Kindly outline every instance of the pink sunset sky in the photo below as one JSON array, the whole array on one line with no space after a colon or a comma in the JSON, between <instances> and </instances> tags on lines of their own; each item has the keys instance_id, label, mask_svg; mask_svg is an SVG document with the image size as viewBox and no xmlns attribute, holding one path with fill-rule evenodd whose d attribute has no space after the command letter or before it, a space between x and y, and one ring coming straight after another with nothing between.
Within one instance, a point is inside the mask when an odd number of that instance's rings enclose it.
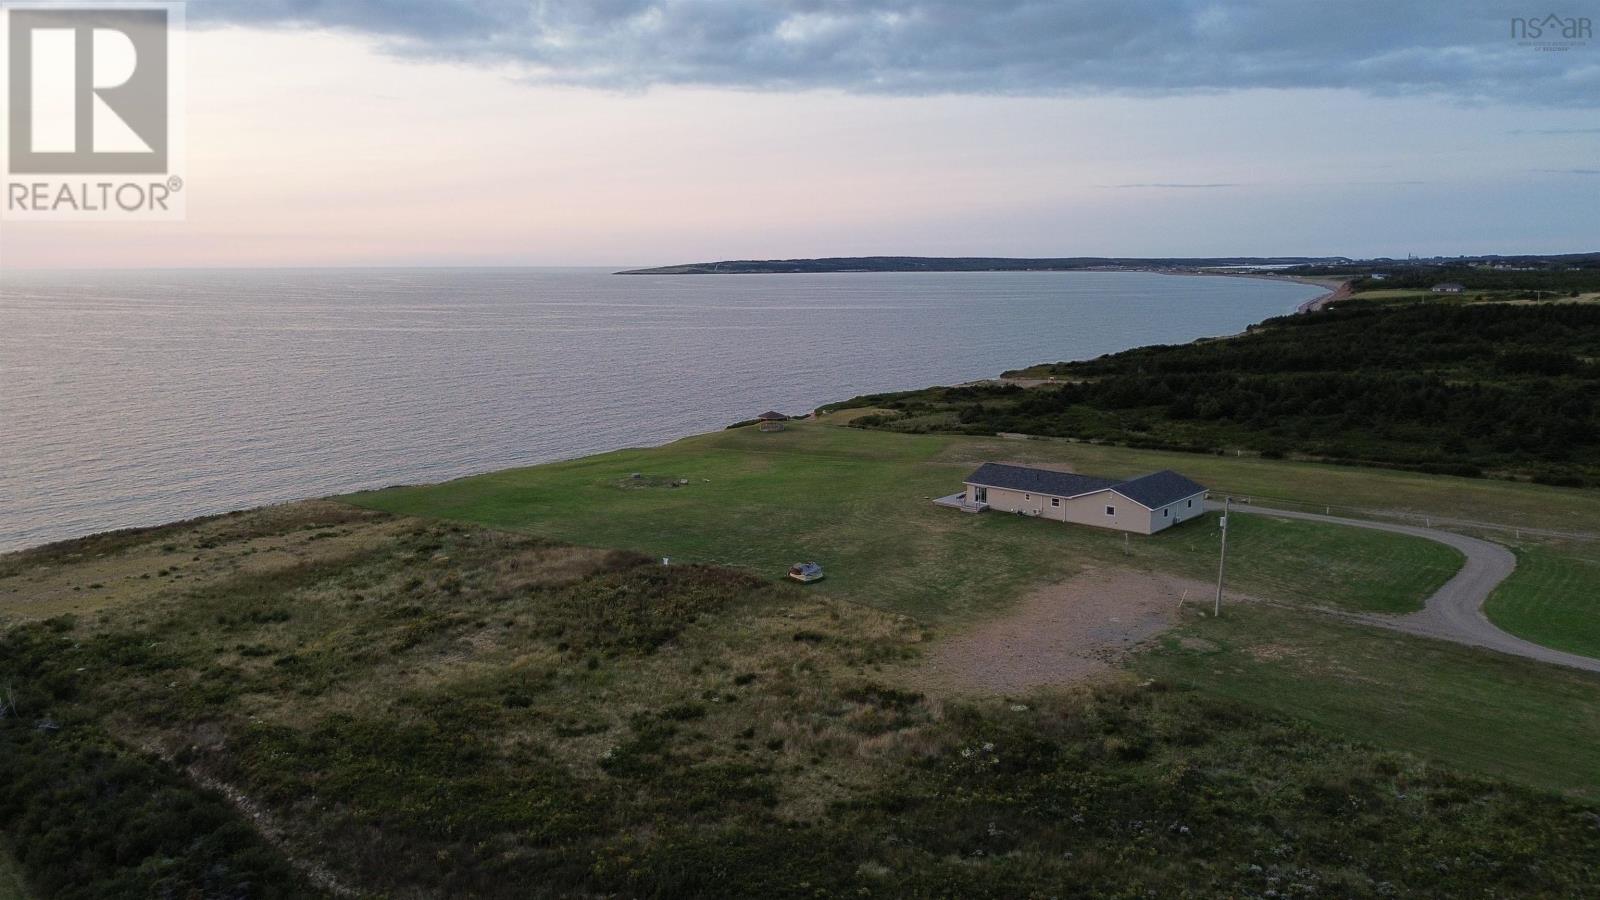
<instances>
[{"instance_id":1,"label":"pink sunset sky","mask_svg":"<svg viewBox=\"0 0 1600 900\"><path fill-rule=\"evenodd\" d=\"M566 62L484 49L481 41L435 42L379 24L343 21L251 21L249 16L198 16L194 3L187 43L187 221L175 223L5 223L0 226L0 266L647 265L710 259L882 254L951 255L1385 255L1592 251L1600 226L1600 115L1582 92L1540 101L1538 78L1567 83L1600 77L1600 45L1535 60L1509 56L1487 75L1461 70L1471 89L1454 93L1436 77L1393 92L1350 77L1250 79L1210 73L1194 85L1093 84L1076 70L1036 85L988 84L964 70L927 84L884 86L893 61L847 78L784 69L779 79L761 75L747 57L705 72L630 70L630 58L607 59L606 77L561 72ZM820 40L791 18L771 28L784 41ZM557 40L496 32L494 40ZM1433 36L1420 29L1411 37L1425 50ZM1481 42L1500 59L1499 35ZM665 15L686 4L654 4Z\"/></svg>"}]
</instances>

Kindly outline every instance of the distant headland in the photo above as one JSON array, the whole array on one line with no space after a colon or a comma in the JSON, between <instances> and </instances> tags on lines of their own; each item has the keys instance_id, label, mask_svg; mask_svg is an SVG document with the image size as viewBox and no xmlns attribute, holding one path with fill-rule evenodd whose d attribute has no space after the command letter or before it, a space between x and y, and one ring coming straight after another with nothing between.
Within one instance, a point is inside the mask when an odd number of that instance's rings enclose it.
<instances>
[{"instance_id":1,"label":"distant headland","mask_svg":"<svg viewBox=\"0 0 1600 900\"><path fill-rule=\"evenodd\" d=\"M628 270L615 273L626 275L885 272L1067 271L1082 270L1165 270L1188 271L1213 269L1266 270L1307 266L1341 266L1355 261L1345 257L1259 257L1159 258L1074 257L1058 258L865 256L769 260L730 260L694 263Z\"/></svg>"}]
</instances>

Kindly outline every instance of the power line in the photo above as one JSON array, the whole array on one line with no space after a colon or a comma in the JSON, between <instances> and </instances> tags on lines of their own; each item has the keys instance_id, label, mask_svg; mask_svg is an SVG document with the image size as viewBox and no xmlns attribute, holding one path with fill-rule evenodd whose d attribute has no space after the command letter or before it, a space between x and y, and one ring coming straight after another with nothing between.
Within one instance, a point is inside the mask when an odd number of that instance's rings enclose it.
<instances>
[{"instance_id":1,"label":"power line","mask_svg":"<svg viewBox=\"0 0 1600 900\"><path fill-rule=\"evenodd\" d=\"M1231 496L1226 496L1223 514L1219 521L1221 532L1221 547L1219 557L1219 566L1216 595L1214 609L1214 617L1219 617L1224 587L1224 576L1225 572L1227 539L1229 519L1229 511L1231 507Z\"/></svg>"}]
</instances>

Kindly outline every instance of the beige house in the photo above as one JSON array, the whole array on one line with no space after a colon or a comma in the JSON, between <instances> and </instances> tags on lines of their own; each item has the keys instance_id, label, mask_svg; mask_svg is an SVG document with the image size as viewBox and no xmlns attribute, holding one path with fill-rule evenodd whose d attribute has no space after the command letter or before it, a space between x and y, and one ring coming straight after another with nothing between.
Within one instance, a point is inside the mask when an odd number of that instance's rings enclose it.
<instances>
[{"instance_id":1,"label":"beige house","mask_svg":"<svg viewBox=\"0 0 1600 900\"><path fill-rule=\"evenodd\" d=\"M1169 469L1127 480L1108 479L1021 466L985 463L966 479L964 492L939 502L974 512L988 509L1148 535L1203 514L1207 488Z\"/></svg>"}]
</instances>

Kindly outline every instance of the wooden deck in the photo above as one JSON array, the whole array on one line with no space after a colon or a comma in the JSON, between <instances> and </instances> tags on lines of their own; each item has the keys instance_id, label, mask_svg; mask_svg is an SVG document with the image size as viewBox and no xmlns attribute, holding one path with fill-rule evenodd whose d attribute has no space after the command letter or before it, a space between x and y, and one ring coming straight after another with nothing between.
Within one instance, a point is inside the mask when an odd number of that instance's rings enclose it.
<instances>
[{"instance_id":1,"label":"wooden deck","mask_svg":"<svg viewBox=\"0 0 1600 900\"><path fill-rule=\"evenodd\" d=\"M989 508L988 503L972 503L967 501L965 492L934 499L933 503L938 506L957 509L970 513L981 513Z\"/></svg>"}]
</instances>

